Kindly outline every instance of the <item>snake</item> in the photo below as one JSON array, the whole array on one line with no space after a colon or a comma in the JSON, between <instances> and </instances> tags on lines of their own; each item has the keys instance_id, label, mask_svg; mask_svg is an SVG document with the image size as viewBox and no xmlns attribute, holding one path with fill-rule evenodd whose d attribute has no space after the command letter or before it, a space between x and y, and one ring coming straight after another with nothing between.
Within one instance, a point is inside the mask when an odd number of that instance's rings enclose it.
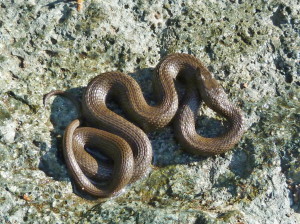
<instances>
[{"instance_id":1,"label":"snake","mask_svg":"<svg viewBox=\"0 0 300 224\"><path fill-rule=\"evenodd\" d=\"M80 105L70 94L60 90L54 90L44 96L44 102L53 95L62 95L72 100L80 108L81 116L70 123L64 132L63 145L63 152L68 170L76 184L82 190L93 196L103 198L110 198L119 194L128 185L147 175L151 167L152 155L152 148L151 143L146 133L164 128L173 120L175 136L184 150L195 155L208 156L224 153L233 148L241 138L245 130L243 112L229 100L227 95L223 88L199 59L192 55L180 53L172 53L163 58L154 69L152 82L155 104L148 103L139 84L130 76L117 71L103 73L93 78L88 84L84 91ZM215 137L204 137L198 134L195 126L201 101L218 114L226 119L229 125L224 133ZM112 111L107 105L107 101L112 98L116 100L126 114L126 118ZM184 83L185 89L183 96L179 97L176 84L178 78Z\"/></svg>"}]
</instances>

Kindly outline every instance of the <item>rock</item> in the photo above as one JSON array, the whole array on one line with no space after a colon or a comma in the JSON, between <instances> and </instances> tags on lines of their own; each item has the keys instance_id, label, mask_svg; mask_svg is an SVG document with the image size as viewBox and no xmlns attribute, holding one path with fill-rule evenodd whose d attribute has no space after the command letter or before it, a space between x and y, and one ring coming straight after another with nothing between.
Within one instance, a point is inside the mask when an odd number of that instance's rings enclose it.
<instances>
[{"instance_id":1,"label":"rock","mask_svg":"<svg viewBox=\"0 0 300 224\"><path fill-rule=\"evenodd\" d=\"M1 1L0 6L0 159L0 223L74 223L265 223L299 223L300 201L299 158L300 154L299 79L300 64L299 7L296 1L235 1L162 1L154 0L127 1L84 1L84 8L77 13L75 1ZM42 100L44 94L55 89L67 90L78 97L90 79L103 72L117 70L128 73L140 83L147 97L151 99L151 77L153 69L163 55L174 52L182 52L192 54L201 59L223 86L232 101L239 105L246 115L247 131L238 145L231 151L223 155L205 158L185 153L174 138L172 127L148 134L154 150L153 168L149 176L128 187L122 195L105 202L84 199L75 194L63 160L61 143L64 127L77 116L76 108L65 99L57 97L44 108ZM201 115L198 120L199 133L210 136L218 133L224 128L219 118L204 105L200 111Z\"/></svg>"}]
</instances>

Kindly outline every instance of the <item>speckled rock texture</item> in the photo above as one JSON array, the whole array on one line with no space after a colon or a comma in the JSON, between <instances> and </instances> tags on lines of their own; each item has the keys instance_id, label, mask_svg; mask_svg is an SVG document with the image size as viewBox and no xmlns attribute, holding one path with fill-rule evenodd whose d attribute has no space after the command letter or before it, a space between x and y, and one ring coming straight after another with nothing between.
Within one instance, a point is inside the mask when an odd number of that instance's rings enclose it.
<instances>
[{"instance_id":1,"label":"speckled rock texture","mask_svg":"<svg viewBox=\"0 0 300 224\"><path fill-rule=\"evenodd\" d=\"M142 223L146 224L183 223L214 223L287 224L300 223L300 82L300 0L260 0L256 1L236 0L207 1L175 0L113 0L109 1L85 0L82 12L77 12L74 1L22 0L0 1L0 223ZM149 135L154 151L153 167L150 175L128 187L122 195L105 202L78 196L67 173L62 154L62 134L67 124L77 116L76 108L64 98L56 97L44 108L42 102L42 95L54 89L67 90L79 97L89 80L102 72L118 70L128 73L140 83L147 97L151 98L151 73L162 56L174 52L190 53L202 60L226 90L231 100L240 106L245 113L247 131L238 145L231 151L223 155L205 158L185 153L175 139L171 126ZM214 136L225 130L221 119L204 105L199 112L198 132L206 136Z\"/></svg>"}]
</instances>

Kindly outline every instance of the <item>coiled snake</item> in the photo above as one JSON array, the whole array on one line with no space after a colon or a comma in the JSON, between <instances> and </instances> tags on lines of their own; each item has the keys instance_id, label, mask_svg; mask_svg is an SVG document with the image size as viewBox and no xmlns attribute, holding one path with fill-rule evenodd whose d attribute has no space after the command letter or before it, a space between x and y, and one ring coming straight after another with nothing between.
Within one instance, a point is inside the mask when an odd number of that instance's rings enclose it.
<instances>
[{"instance_id":1,"label":"coiled snake","mask_svg":"<svg viewBox=\"0 0 300 224\"><path fill-rule=\"evenodd\" d=\"M134 79L129 76L119 72L110 72L101 74L90 81L84 93L81 107L84 121L88 123L90 127L81 127L81 119L77 119L70 123L65 131L63 143L64 157L69 171L78 186L83 190L94 196L105 198L116 195L128 184L137 180L146 174L151 164L152 156L151 144L145 132L164 127L174 118L175 134L180 144L190 153L207 156L223 153L232 148L240 139L244 131L243 116L241 110L230 103L225 92L208 70L198 59L190 55L177 53L166 56L156 67L153 80L153 87L156 98L156 105L152 106L147 103L140 87ZM195 125L197 113L201 99L213 110L226 118L230 125L226 133L214 138L206 138L201 136L196 132ZM106 102L108 96L114 96L130 119L140 126L138 127L112 111L107 107ZM179 101L174 81L178 76L182 77L187 88L178 110ZM98 150L113 160L113 165L105 162L101 163L88 153L88 149ZM61 91L53 91L45 95L44 101L53 95L64 95L70 98L67 94ZM99 180L109 180L107 185L99 185Z\"/></svg>"}]
</instances>

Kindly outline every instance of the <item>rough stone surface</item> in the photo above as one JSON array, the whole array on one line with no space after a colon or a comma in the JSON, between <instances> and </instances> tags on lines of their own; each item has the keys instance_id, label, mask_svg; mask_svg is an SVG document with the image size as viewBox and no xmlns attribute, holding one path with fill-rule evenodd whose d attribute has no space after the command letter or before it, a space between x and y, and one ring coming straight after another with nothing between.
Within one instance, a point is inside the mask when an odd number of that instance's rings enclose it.
<instances>
[{"instance_id":1,"label":"rough stone surface","mask_svg":"<svg viewBox=\"0 0 300 224\"><path fill-rule=\"evenodd\" d=\"M86 0L82 12L76 12L76 3L71 1L21 0L8 1L0 0L0 223L7 223L207 223L262 223L283 224L300 223L300 106L299 102L300 68L300 0L247 1L243 0L204 1L178 0L163 1L157 0ZM172 128L168 127L162 131L149 134L154 150L153 168L151 174L128 188L123 195L103 203L87 200L75 194L63 160L61 148L61 137L67 124L77 116L75 108L67 100L57 97L45 109L42 104L42 95L54 89L68 90L78 96L91 78L102 72L114 70L128 72L139 81L147 96L151 94L151 72L161 57L171 52L183 52L193 54L205 63L227 91L232 101L240 105L246 116L248 129L242 140L232 151L220 156L206 158L189 155L182 150L174 138ZM218 133L223 126L215 114L204 106L198 120L199 133L210 136Z\"/></svg>"}]
</instances>

